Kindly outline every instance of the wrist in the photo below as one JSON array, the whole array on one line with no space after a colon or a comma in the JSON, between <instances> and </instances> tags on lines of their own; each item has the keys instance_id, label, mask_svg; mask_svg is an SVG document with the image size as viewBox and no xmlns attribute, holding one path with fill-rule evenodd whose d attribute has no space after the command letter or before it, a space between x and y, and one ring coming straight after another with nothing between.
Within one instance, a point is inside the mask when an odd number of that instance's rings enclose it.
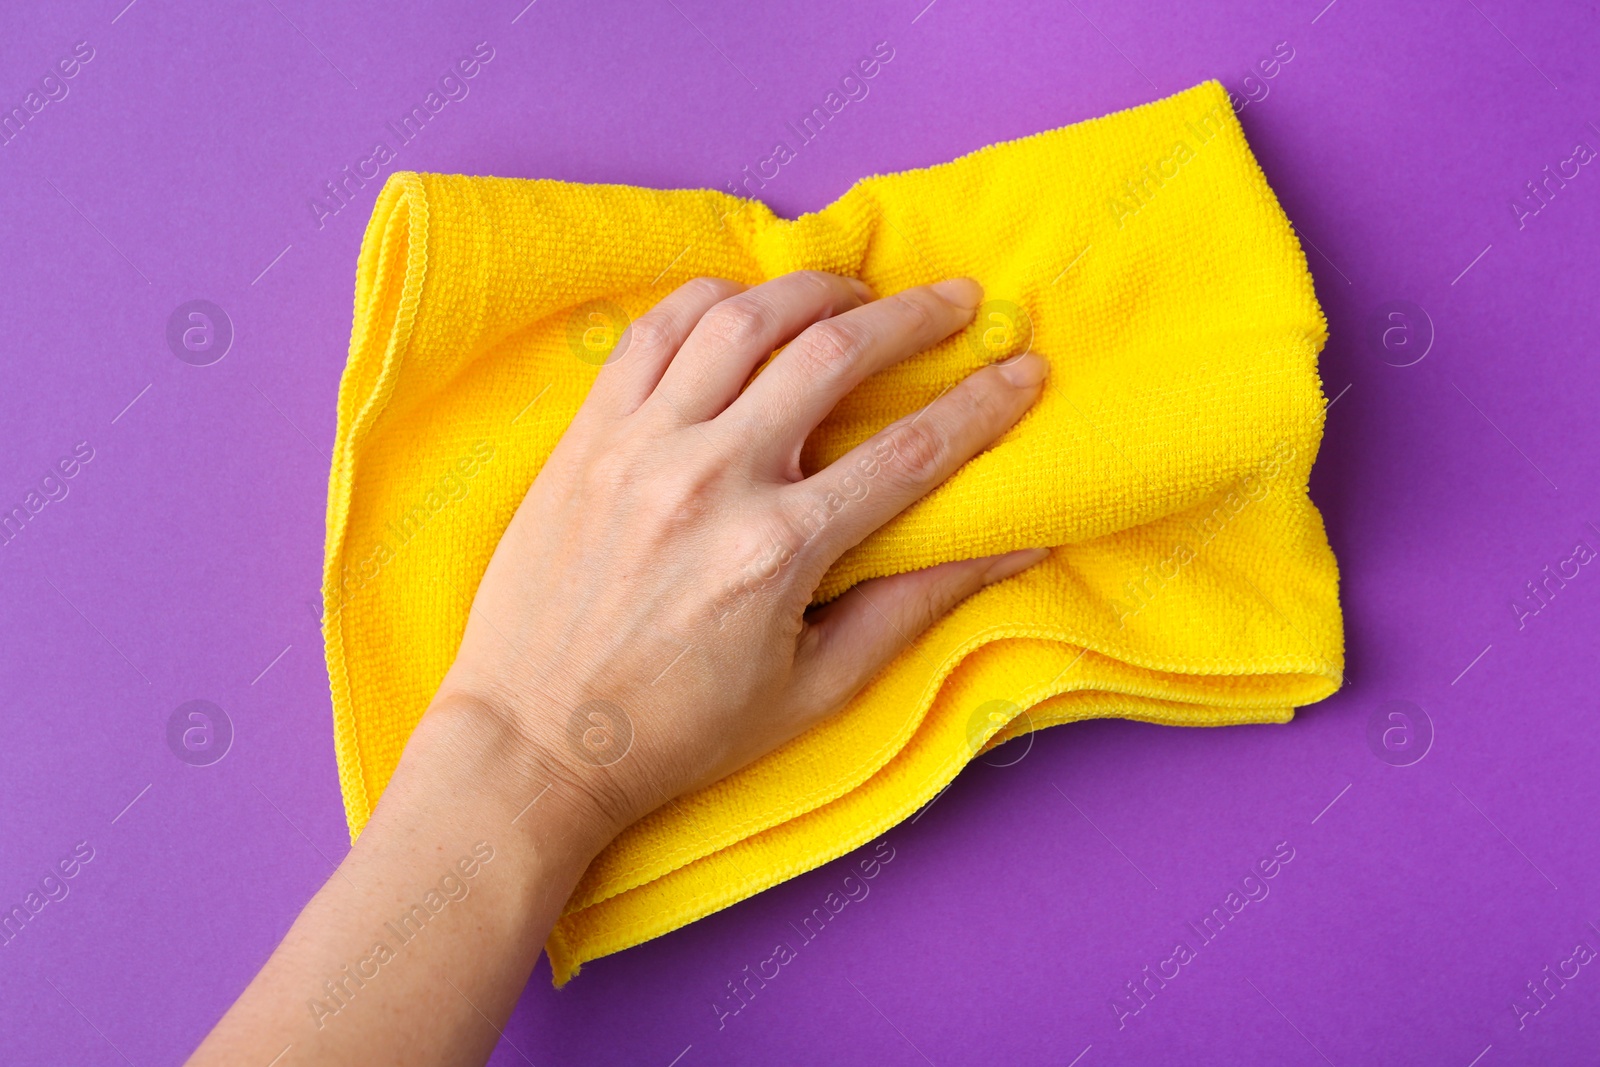
<instances>
[{"instance_id":1,"label":"wrist","mask_svg":"<svg viewBox=\"0 0 1600 1067\"><path fill-rule=\"evenodd\" d=\"M452 687L441 688L407 745L408 757L414 748L419 759L450 780L448 796L485 807L485 818L505 824L507 835L539 856L547 870L553 860L576 866L578 873L627 824L587 771L560 757L546 740L531 734L522 718L499 703Z\"/></svg>"}]
</instances>

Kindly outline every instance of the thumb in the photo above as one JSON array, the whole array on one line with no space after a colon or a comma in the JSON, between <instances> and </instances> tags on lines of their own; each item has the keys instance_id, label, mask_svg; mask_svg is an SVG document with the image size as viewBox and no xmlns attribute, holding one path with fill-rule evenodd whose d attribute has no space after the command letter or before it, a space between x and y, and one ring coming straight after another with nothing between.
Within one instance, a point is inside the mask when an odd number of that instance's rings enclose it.
<instances>
[{"instance_id":1,"label":"thumb","mask_svg":"<svg viewBox=\"0 0 1600 1067\"><path fill-rule=\"evenodd\" d=\"M839 709L920 634L974 592L1035 565L1050 555L1047 548L1030 548L995 556L952 562L861 583L831 603L811 613L795 667L802 690L800 704L808 710L812 722Z\"/></svg>"}]
</instances>

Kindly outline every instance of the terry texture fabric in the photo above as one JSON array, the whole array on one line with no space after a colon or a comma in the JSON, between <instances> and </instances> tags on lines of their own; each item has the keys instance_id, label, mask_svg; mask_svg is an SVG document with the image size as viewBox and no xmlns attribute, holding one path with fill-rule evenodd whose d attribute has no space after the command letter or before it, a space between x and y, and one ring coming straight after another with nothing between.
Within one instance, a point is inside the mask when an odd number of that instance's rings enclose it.
<instances>
[{"instance_id":1,"label":"terry texture fabric","mask_svg":"<svg viewBox=\"0 0 1600 1067\"><path fill-rule=\"evenodd\" d=\"M1035 728L1100 716L1190 726L1280 722L1339 687L1344 655L1335 561L1306 488L1326 410L1315 363L1327 331L1299 245L1249 149L1220 85L1209 82L1160 102L984 149L937 167L863 179L824 211L785 221L761 204L720 193L396 172L381 191L360 253L349 361L341 384L327 523L324 627L341 783L352 836L362 829L460 641L471 597L504 526L585 395L620 326L693 276L715 275L755 284L804 267L863 278L881 295L962 273L979 279L990 301L969 331L863 384L813 435L804 462L813 471L894 419L924 406L981 364L1030 342L1054 368L1040 401L1022 422L940 488L841 558L817 595L825 601L865 578L1034 545L1055 546L1044 564L975 595L922 636L839 714L726 780L664 806L625 832L592 863L547 944L558 986L584 962L658 936L852 850L917 811L982 750Z\"/></svg>"}]
</instances>

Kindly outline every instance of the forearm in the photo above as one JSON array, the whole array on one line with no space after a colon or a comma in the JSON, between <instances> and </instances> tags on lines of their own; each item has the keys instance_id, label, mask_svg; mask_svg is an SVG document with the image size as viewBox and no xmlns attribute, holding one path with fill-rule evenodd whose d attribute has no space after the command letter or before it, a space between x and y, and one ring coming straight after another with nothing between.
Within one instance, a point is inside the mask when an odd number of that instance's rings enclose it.
<instances>
[{"instance_id":1,"label":"forearm","mask_svg":"<svg viewBox=\"0 0 1600 1067\"><path fill-rule=\"evenodd\" d=\"M567 785L556 784L512 729L466 702L445 700L430 710L408 744L392 782L356 845L295 922L282 944L190 1062L198 1064L268 1061L292 1045L290 1062L481 1063L486 1060L571 889L606 836Z\"/></svg>"}]
</instances>

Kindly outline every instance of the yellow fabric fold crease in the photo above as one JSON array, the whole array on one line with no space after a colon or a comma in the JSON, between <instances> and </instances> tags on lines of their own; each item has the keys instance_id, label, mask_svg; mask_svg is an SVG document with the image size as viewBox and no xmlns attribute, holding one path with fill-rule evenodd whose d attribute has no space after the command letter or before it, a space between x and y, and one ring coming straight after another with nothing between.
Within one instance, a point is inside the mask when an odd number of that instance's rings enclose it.
<instances>
[{"instance_id":1,"label":"yellow fabric fold crease","mask_svg":"<svg viewBox=\"0 0 1600 1067\"><path fill-rule=\"evenodd\" d=\"M504 527L585 394L622 327L688 278L712 274L754 284L800 268L861 277L882 295L963 273L979 279L988 299L970 330L866 382L812 435L803 463L814 470L896 418L921 408L981 364L1029 345L1053 365L1043 396L1023 421L941 487L838 560L817 596L823 601L868 578L1037 544L1054 548L1045 563L975 595L918 639L839 714L734 775L656 810L608 846L583 877L547 945L558 986L583 963L665 933L854 849L916 811L987 747L1039 727L1108 715L1179 726L1279 722L1337 690L1344 662L1336 564L1306 486L1326 411L1315 361L1327 334L1300 246L1252 155L1221 87L1212 81L1159 102L983 149L941 166L863 179L822 211L790 220L724 192L394 173L379 196L360 252L349 360L341 383L327 517L324 629L341 785L352 836L360 833L459 643L472 595Z\"/></svg>"}]
</instances>

